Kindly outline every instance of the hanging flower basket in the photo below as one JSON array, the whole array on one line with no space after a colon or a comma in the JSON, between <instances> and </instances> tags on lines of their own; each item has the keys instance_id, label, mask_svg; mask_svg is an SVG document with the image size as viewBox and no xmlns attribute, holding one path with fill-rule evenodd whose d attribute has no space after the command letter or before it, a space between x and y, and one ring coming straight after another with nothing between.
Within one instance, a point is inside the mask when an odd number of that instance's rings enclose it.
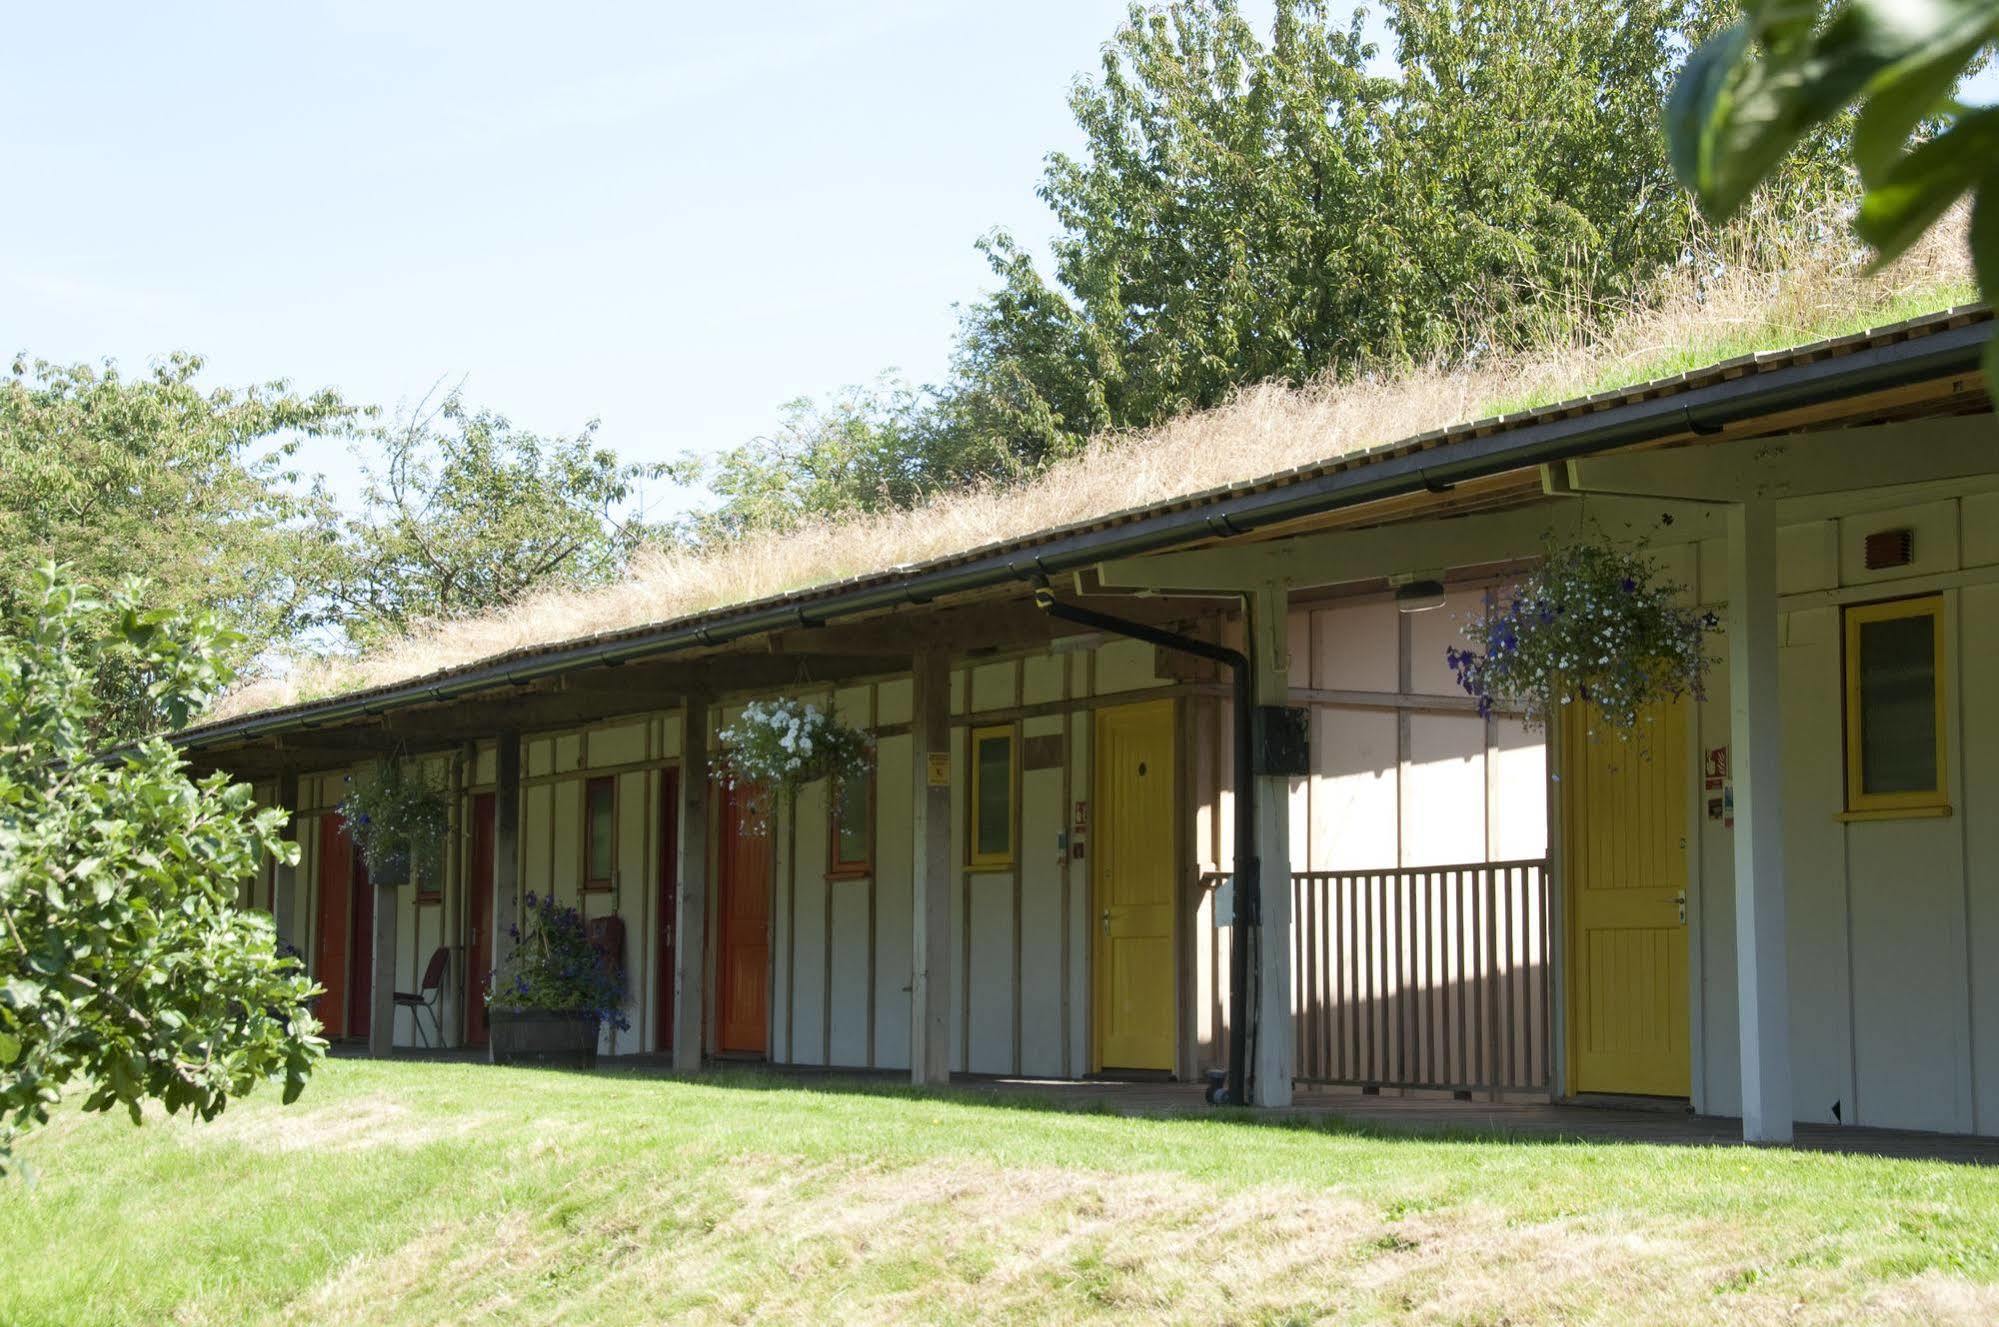
<instances>
[{"instance_id":1,"label":"hanging flower basket","mask_svg":"<svg viewBox=\"0 0 1999 1327\"><path fill-rule=\"evenodd\" d=\"M1710 659L1704 637L1720 625L1712 613L1686 608L1677 601L1685 587L1661 581L1658 565L1640 550L1621 550L1606 542L1586 540L1550 547L1542 564L1520 582L1502 604L1474 619L1463 630L1471 648L1447 650L1447 660L1466 692L1476 698L1482 715L1499 706L1520 706L1530 727L1541 727L1564 706L1587 702L1597 711L1591 729L1604 725L1626 737L1639 728L1645 711L1684 696L1703 697Z\"/></svg>"},{"instance_id":2,"label":"hanging flower basket","mask_svg":"<svg viewBox=\"0 0 1999 1327\"><path fill-rule=\"evenodd\" d=\"M384 761L355 781L338 808L365 861L372 884L400 887L417 878L435 878L441 869L443 846L448 833L449 815L446 793L417 764L396 757Z\"/></svg>"},{"instance_id":3,"label":"hanging flower basket","mask_svg":"<svg viewBox=\"0 0 1999 1327\"><path fill-rule=\"evenodd\" d=\"M713 761L713 773L735 791L753 791L756 795L743 800L742 830L755 834L767 833L777 800L793 797L800 788L819 779L831 779L836 787L848 778L865 776L874 759L873 738L818 707L789 697L770 701L750 701L738 719L717 734L723 752Z\"/></svg>"}]
</instances>

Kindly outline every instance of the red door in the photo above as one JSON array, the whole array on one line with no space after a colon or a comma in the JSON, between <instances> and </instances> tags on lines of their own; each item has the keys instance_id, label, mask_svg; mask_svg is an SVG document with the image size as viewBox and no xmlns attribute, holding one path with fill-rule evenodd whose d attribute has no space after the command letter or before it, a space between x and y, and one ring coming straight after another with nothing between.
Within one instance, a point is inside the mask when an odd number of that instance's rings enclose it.
<instances>
[{"instance_id":1,"label":"red door","mask_svg":"<svg viewBox=\"0 0 1999 1327\"><path fill-rule=\"evenodd\" d=\"M672 1048L674 1030L675 930L677 922L678 816L679 776L677 770L666 770L662 772L660 805L661 825L661 853L658 872L657 1017L657 1049L663 1052Z\"/></svg>"},{"instance_id":2,"label":"red door","mask_svg":"<svg viewBox=\"0 0 1999 1327\"><path fill-rule=\"evenodd\" d=\"M464 1042L468 1045L484 1045L487 1040L487 1010L485 995L491 980L494 945L490 934L494 886L496 797L492 792L475 796L472 811L472 838L468 855L467 902L467 973Z\"/></svg>"},{"instance_id":3,"label":"red door","mask_svg":"<svg viewBox=\"0 0 1999 1327\"><path fill-rule=\"evenodd\" d=\"M716 1047L722 1053L767 1054L768 998L768 933L772 860L770 835L745 833L741 826L741 804L746 792L721 788L718 855L717 986Z\"/></svg>"},{"instance_id":4,"label":"red door","mask_svg":"<svg viewBox=\"0 0 1999 1327\"><path fill-rule=\"evenodd\" d=\"M328 1038L346 1036L348 981L351 953L354 850L344 820L335 813L322 817L319 842L318 903L316 925L315 975L324 992L318 1002L318 1014Z\"/></svg>"},{"instance_id":5,"label":"red door","mask_svg":"<svg viewBox=\"0 0 1999 1327\"><path fill-rule=\"evenodd\" d=\"M364 859L356 852L351 855L353 896L348 966L346 1031L351 1037L366 1037L370 1034L373 966L372 949L375 892L368 878Z\"/></svg>"}]
</instances>

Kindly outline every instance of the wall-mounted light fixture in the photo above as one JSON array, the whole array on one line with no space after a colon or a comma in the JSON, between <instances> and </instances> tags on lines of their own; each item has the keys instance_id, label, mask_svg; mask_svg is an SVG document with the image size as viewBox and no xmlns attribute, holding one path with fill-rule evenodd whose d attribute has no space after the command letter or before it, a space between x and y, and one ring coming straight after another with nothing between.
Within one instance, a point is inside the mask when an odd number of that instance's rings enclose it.
<instances>
[{"instance_id":1,"label":"wall-mounted light fixture","mask_svg":"<svg viewBox=\"0 0 1999 1327\"><path fill-rule=\"evenodd\" d=\"M1442 607L1445 602L1445 588L1441 580L1429 578L1408 579L1395 588L1395 601L1398 611L1405 614L1419 613Z\"/></svg>"}]
</instances>

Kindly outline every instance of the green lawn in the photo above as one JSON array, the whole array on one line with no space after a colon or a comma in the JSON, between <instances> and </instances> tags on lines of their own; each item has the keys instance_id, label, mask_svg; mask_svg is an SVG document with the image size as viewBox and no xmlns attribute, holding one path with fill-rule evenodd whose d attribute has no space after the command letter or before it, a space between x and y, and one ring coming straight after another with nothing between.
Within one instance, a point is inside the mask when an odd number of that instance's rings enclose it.
<instances>
[{"instance_id":1,"label":"green lawn","mask_svg":"<svg viewBox=\"0 0 1999 1327\"><path fill-rule=\"evenodd\" d=\"M1529 1323L1999 1321L1999 1173L1949 1165L1773 1152L1375 1136L1216 1119L1134 1120L878 1090L826 1091L748 1073L684 1082L607 1072L586 1076L449 1064L329 1063L294 1108L263 1092L212 1125L65 1115L23 1145L37 1183L0 1182L0 1323L223 1322L1072 1321Z\"/></svg>"}]
</instances>

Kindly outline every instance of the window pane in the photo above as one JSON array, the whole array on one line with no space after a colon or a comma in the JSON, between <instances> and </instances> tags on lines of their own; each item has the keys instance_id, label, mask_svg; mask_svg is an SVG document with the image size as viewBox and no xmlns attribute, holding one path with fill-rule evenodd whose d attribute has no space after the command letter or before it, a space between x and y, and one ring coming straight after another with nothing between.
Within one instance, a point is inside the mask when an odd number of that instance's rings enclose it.
<instances>
[{"instance_id":1,"label":"window pane","mask_svg":"<svg viewBox=\"0 0 1999 1327\"><path fill-rule=\"evenodd\" d=\"M837 865L864 864L869 858L869 781L864 775L844 779L839 786L839 804L837 810Z\"/></svg>"},{"instance_id":2,"label":"window pane","mask_svg":"<svg viewBox=\"0 0 1999 1327\"><path fill-rule=\"evenodd\" d=\"M973 851L980 856L1006 856L1011 850L1010 832L1011 738L1003 735L979 739L976 755L978 775L978 803L975 809L976 829Z\"/></svg>"},{"instance_id":3,"label":"window pane","mask_svg":"<svg viewBox=\"0 0 1999 1327\"><path fill-rule=\"evenodd\" d=\"M1935 719L1936 685L1933 617L1926 614L1861 623L1859 629L1859 683L1862 741L1862 790L1869 795L1932 791L1938 787Z\"/></svg>"},{"instance_id":4,"label":"window pane","mask_svg":"<svg viewBox=\"0 0 1999 1327\"><path fill-rule=\"evenodd\" d=\"M589 836L588 878L594 882L611 880L613 870L613 787L609 780L592 781L588 788L588 814Z\"/></svg>"}]
</instances>

